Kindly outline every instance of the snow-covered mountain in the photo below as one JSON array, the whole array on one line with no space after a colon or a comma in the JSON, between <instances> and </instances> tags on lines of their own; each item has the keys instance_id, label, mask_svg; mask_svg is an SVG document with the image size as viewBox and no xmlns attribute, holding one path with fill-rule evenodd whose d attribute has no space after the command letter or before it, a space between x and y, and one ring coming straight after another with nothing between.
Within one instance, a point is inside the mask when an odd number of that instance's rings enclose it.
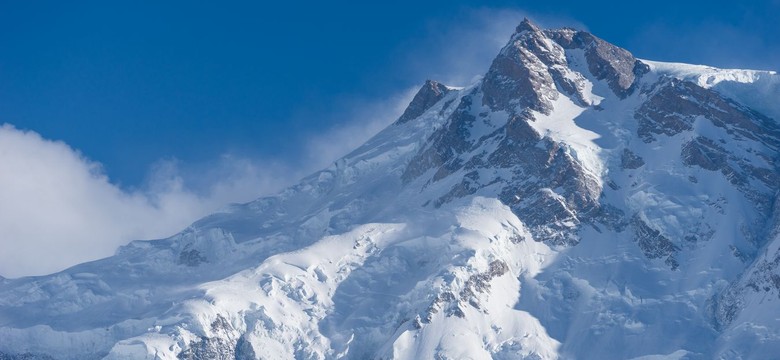
<instances>
[{"instance_id":1,"label":"snow-covered mountain","mask_svg":"<svg viewBox=\"0 0 780 360\"><path fill-rule=\"evenodd\" d=\"M132 242L114 256L43 277L0 279L0 359L632 359L765 359L780 355L780 103L780 77L775 73L645 61L586 32L569 29L543 30L524 19L481 80L461 89L427 80L400 119L347 156L276 195L233 207L202 219L171 239Z\"/></svg>"}]
</instances>

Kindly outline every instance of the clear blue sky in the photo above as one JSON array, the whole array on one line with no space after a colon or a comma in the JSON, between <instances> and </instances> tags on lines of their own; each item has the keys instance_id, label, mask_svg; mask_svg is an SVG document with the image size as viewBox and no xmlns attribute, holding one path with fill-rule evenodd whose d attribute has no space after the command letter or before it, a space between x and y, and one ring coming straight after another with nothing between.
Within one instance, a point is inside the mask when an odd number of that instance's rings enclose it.
<instances>
[{"instance_id":1,"label":"clear blue sky","mask_svg":"<svg viewBox=\"0 0 780 360\"><path fill-rule=\"evenodd\" d=\"M113 181L129 187L140 186L151 163L161 158L174 157L189 165L205 162L227 152L295 161L307 136L337 126L352 105L379 100L446 71L441 54L444 36L472 26L474 13L488 9L516 10L547 23L583 25L600 37L629 49L637 56L657 60L703 63L725 67L780 69L780 0L739 2L659 0L640 3L621 1L417 1L384 2L326 1L253 2L117 1L0 1L0 122L36 131L46 138L61 140L102 164ZM448 56L471 49L447 49Z\"/></svg>"}]
</instances>

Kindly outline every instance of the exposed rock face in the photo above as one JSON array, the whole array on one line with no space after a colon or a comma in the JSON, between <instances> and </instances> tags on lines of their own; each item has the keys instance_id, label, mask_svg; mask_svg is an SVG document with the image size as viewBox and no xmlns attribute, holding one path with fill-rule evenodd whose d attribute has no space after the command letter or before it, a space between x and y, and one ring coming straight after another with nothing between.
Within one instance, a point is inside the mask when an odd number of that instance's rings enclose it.
<instances>
[{"instance_id":1,"label":"exposed rock face","mask_svg":"<svg viewBox=\"0 0 780 360\"><path fill-rule=\"evenodd\" d=\"M179 254L179 258L178 263L184 265L192 267L200 265L202 263L208 261L198 250L192 249L185 249Z\"/></svg>"},{"instance_id":2,"label":"exposed rock face","mask_svg":"<svg viewBox=\"0 0 780 360\"><path fill-rule=\"evenodd\" d=\"M478 298L478 294L487 293L491 287L490 282L495 278L506 274L509 270L508 265L502 261L496 260L489 264L489 268L485 273L475 274L468 278L460 292L460 299L477 309L481 309L481 302Z\"/></svg>"},{"instance_id":3,"label":"exposed rock face","mask_svg":"<svg viewBox=\"0 0 780 360\"><path fill-rule=\"evenodd\" d=\"M475 274L468 278L459 291L451 288L437 295L425 312L421 318L418 315L417 326L421 327L424 324L430 323L434 315L443 310L445 316L449 317L453 316L461 318L465 318L464 307L469 306L479 310L482 306L479 298L480 294L484 294L490 291L492 280L505 274L509 271L508 265L501 260L495 260L489 264L488 270L482 273Z\"/></svg>"},{"instance_id":4,"label":"exposed rock face","mask_svg":"<svg viewBox=\"0 0 780 360\"><path fill-rule=\"evenodd\" d=\"M773 217L770 221L771 226L767 237L771 240L762 246L762 250L758 257L737 280L733 281L723 292L714 296L710 304L710 308L716 327L722 330L728 328L740 315L747 303L759 299L759 304L772 304L780 300L780 210L780 197L775 197L773 208ZM771 305L767 305L769 311L774 311Z\"/></svg>"},{"instance_id":5,"label":"exposed rock face","mask_svg":"<svg viewBox=\"0 0 780 360\"><path fill-rule=\"evenodd\" d=\"M243 352L237 355L236 350L237 339L235 339L235 331L226 319L222 316L218 314L216 319L212 322L211 327L212 337L202 337L199 341L190 343L188 348L181 352L177 357L183 360L234 360L239 359L238 355L245 356L247 352L246 345L241 348ZM249 350L252 350L250 346Z\"/></svg>"},{"instance_id":6,"label":"exposed rock face","mask_svg":"<svg viewBox=\"0 0 780 360\"><path fill-rule=\"evenodd\" d=\"M631 170L639 168L645 164L644 160L639 156L629 149L625 148L621 154L621 168L625 170Z\"/></svg>"},{"instance_id":7,"label":"exposed rock face","mask_svg":"<svg viewBox=\"0 0 780 360\"><path fill-rule=\"evenodd\" d=\"M525 19L518 27L509 44L501 50L499 54L494 60L484 79L482 90L484 92L483 103L493 110L504 110L512 112L525 109L535 110L544 113L549 113L552 109L552 102L557 96L553 77L549 70L551 66L565 64L564 54L561 48L549 42L538 28Z\"/></svg>"},{"instance_id":8,"label":"exposed rock face","mask_svg":"<svg viewBox=\"0 0 780 360\"><path fill-rule=\"evenodd\" d=\"M670 266L673 270L678 268L679 264L673 255L681 249L657 230L649 226L639 215L635 215L631 223L634 230L636 242L648 258L652 259L661 258L665 258L665 263Z\"/></svg>"},{"instance_id":9,"label":"exposed rock face","mask_svg":"<svg viewBox=\"0 0 780 360\"><path fill-rule=\"evenodd\" d=\"M707 170L714 171L722 170L726 176L730 177L730 181L734 183L743 183L745 179L740 179L740 175L731 168L727 162L727 153L724 148L718 145L712 140L708 138L700 136L684 145L682 149L682 159L684 164L691 166L695 165Z\"/></svg>"},{"instance_id":10,"label":"exposed rock face","mask_svg":"<svg viewBox=\"0 0 780 360\"><path fill-rule=\"evenodd\" d=\"M258 358L250 342L244 337L240 337L236 345L235 354L235 360L253 360Z\"/></svg>"},{"instance_id":11,"label":"exposed rock face","mask_svg":"<svg viewBox=\"0 0 780 360\"><path fill-rule=\"evenodd\" d=\"M590 218L598 214L600 190L598 182L573 156L570 149L547 138L543 138L528 125L525 116L515 115L505 124L479 138L473 137L470 130L475 122L486 121L484 114L475 114L474 95L463 97L458 108L447 125L431 137L430 145L413 158L403 175L407 182L417 178L431 169L436 169L428 182L437 182L458 171L466 173L462 180L433 204L439 206L456 198L472 194L485 187L496 189L500 198L543 239L559 244L576 243L576 239L571 232L579 225L582 216ZM485 169L507 169L511 175L484 177ZM493 152L474 152L487 143L495 144ZM470 154L467 158L462 154Z\"/></svg>"},{"instance_id":12,"label":"exposed rock face","mask_svg":"<svg viewBox=\"0 0 780 360\"><path fill-rule=\"evenodd\" d=\"M564 47L582 49L590 53L599 77L614 78L616 92L622 96L628 93L636 77L633 72L635 59L622 48L607 50L607 43L589 34L567 29L555 31L543 31L526 19L520 24L508 45L502 49L486 75L481 88L463 97L447 124L432 136L427 147L414 157L403 174L403 179L408 182L422 175L431 169L437 169L428 182L436 182L458 171L467 175L433 204L439 206L456 198L473 194L486 187L497 189L499 196L522 219L530 226L538 237L556 244L572 244L577 242L574 233L583 219L615 219L603 215L599 198L601 193L599 180L576 159L571 149L537 133L527 122L534 121L533 110L546 115L552 108L552 102L563 94L586 107L584 96L584 76L569 69ZM491 124L490 111L507 111L510 115L504 124ZM507 169L511 175L485 177L486 169ZM477 136L472 132L486 123L491 129ZM630 60L632 65L627 74L618 74L626 68L620 64ZM495 144L490 152L480 151L487 144ZM563 46L550 39L557 39Z\"/></svg>"},{"instance_id":13,"label":"exposed rock face","mask_svg":"<svg viewBox=\"0 0 780 360\"><path fill-rule=\"evenodd\" d=\"M706 170L719 172L731 183L757 204L755 205L764 211L768 211L775 193L780 187L780 164L776 155L780 145L780 126L774 121L754 111L724 97L716 92L693 83L672 78L666 78L646 90L648 99L638 108L634 115L638 122L637 135L646 143L656 142L658 136L681 136L685 133L694 131L695 127L711 124L723 133L715 139L704 136L696 136L682 145L681 158L684 165L699 167ZM731 144L740 150L726 150L726 144Z\"/></svg>"},{"instance_id":14,"label":"exposed rock face","mask_svg":"<svg viewBox=\"0 0 780 360\"><path fill-rule=\"evenodd\" d=\"M408 182L416 178L432 168L438 168L435 178L440 179L460 167L461 161L455 158L458 153L462 153L472 146L473 142L468 139L470 134L469 127L477 119L471 114L472 102L472 97L463 97L451 117L452 121L448 122L444 128L433 134L430 145L417 155L413 161L406 168L401 178Z\"/></svg>"},{"instance_id":15,"label":"exposed rock face","mask_svg":"<svg viewBox=\"0 0 780 360\"><path fill-rule=\"evenodd\" d=\"M204 338L197 342L190 343L188 348L177 356L178 358L184 360L205 360L209 359L222 360L232 360L236 359L234 347L223 339L219 337L213 338Z\"/></svg>"},{"instance_id":16,"label":"exposed rock face","mask_svg":"<svg viewBox=\"0 0 780 360\"><path fill-rule=\"evenodd\" d=\"M680 266L674 255L682 246L637 218L627 220L623 211L603 202L601 180L580 162L569 147L537 132L529 123L535 121L534 112L548 115L555 100L566 95L577 105L588 106L584 76L568 67L581 50L590 75L605 82L618 98L625 98L638 89L641 77L650 67L636 59L628 52L587 33L570 29L541 30L527 20L519 25L511 40L494 61L481 86L462 97L456 110L442 129L433 134L428 143L410 162L402 176L407 184L432 170L425 183L431 184L443 181L454 174L461 179L431 204L437 207L456 199L490 190L498 195L532 231L536 239L559 245L578 243L577 231L585 224L603 225L611 229L624 229L630 222L639 246L649 259L662 258L671 269ZM705 119L745 144L746 155L730 154L710 139L699 137L684 144L681 150L682 163L720 172L761 209L769 209L768 201L780 184L775 158L771 154L777 147L780 132L777 125L762 115L724 98L713 91L691 83L664 77L659 83L645 85L643 94L648 97L636 111L639 138L647 142L654 141L657 135L674 136L693 129L696 119ZM645 159L626 147L619 156L622 170L636 170L646 165ZM701 231L685 235L685 243L695 243L712 235L707 224ZM504 123L494 123L490 112L506 111L510 118ZM745 157L757 153L768 166L763 166ZM753 178L765 186L757 189L752 184ZM509 170L496 177L496 168ZM621 187L609 180L613 191Z\"/></svg>"},{"instance_id":17,"label":"exposed rock face","mask_svg":"<svg viewBox=\"0 0 780 360\"><path fill-rule=\"evenodd\" d=\"M490 67L483 83L483 103L494 110L504 110L514 113L532 110L547 114L552 110L552 103L558 96L559 92L570 96L582 105L589 105L583 94L585 80L582 75L570 70L566 50L582 50L589 72L599 80L605 80L616 95L623 98L633 92L638 78L649 70L648 66L635 59L631 53L624 49L615 46L586 32L566 28L557 30L541 30L526 18L517 28L509 44L503 48Z\"/></svg>"},{"instance_id":18,"label":"exposed rock face","mask_svg":"<svg viewBox=\"0 0 780 360\"><path fill-rule=\"evenodd\" d=\"M760 141L773 150L780 149L780 126L771 119L725 98L712 90L703 88L693 83L672 78L668 78L662 81L650 90L649 99L636 111L635 116L639 123L638 136L648 143L655 140L654 135L662 135L673 136L682 132L692 130L696 118L703 118L708 120L716 126L724 129L731 135L737 139L741 137Z\"/></svg>"},{"instance_id":19,"label":"exposed rock face","mask_svg":"<svg viewBox=\"0 0 780 360\"><path fill-rule=\"evenodd\" d=\"M421 115L446 95L451 90L444 85L432 80L427 80L421 88L416 94L407 108L397 121L400 124L416 118Z\"/></svg>"},{"instance_id":20,"label":"exposed rock face","mask_svg":"<svg viewBox=\"0 0 780 360\"><path fill-rule=\"evenodd\" d=\"M589 33L572 29L546 30L545 32L548 36L566 49L583 49L589 70L598 80L606 80L613 92L623 99L634 90L637 78L649 71L649 67L638 60L628 51L607 42Z\"/></svg>"},{"instance_id":21,"label":"exposed rock face","mask_svg":"<svg viewBox=\"0 0 780 360\"><path fill-rule=\"evenodd\" d=\"M755 162L749 159L740 157L727 151L724 147L711 139L700 136L682 145L681 157L684 164L690 166L697 166L710 171L718 171L731 183L748 197L755 202L758 207L765 211L770 210L773 195L780 189L780 173L775 159L768 157L763 159L768 162L769 167L756 166ZM755 186L759 184L764 186Z\"/></svg>"}]
</instances>

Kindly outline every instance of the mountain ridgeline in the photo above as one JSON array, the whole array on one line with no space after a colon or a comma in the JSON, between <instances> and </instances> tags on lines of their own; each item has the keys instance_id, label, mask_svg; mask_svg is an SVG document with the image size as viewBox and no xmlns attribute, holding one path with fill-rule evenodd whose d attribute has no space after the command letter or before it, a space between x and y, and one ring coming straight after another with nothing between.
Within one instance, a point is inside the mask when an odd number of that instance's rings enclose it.
<instances>
[{"instance_id":1,"label":"mountain ridgeline","mask_svg":"<svg viewBox=\"0 0 780 360\"><path fill-rule=\"evenodd\" d=\"M350 154L274 196L232 206L198 221L170 239L131 242L110 257L47 276L0 281L0 359L649 359L766 359L780 353L780 111L780 77L775 72L731 69L644 60L589 33L570 28L544 29L524 19L483 77L462 89L427 80L399 119Z\"/></svg>"}]
</instances>

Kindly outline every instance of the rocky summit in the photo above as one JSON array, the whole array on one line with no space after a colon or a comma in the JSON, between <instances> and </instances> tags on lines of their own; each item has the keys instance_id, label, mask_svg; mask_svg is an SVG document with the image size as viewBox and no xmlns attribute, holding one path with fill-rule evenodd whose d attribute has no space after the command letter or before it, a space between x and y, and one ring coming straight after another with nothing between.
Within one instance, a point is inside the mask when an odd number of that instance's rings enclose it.
<instances>
[{"instance_id":1,"label":"rocky summit","mask_svg":"<svg viewBox=\"0 0 780 360\"><path fill-rule=\"evenodd\" d=\"M775 72L731 69L644 60L592 34L571 28L545 29L524 19L481 79L462 88L427 80L399 119L350 154L278 194L228 208L204 218L169 239L131 242L110 257L47 276L0 280L0 359L714 359L768 359L780 353L780 114L773 105L780 99L780 77Z\"/></svg>"}]
</instances>

